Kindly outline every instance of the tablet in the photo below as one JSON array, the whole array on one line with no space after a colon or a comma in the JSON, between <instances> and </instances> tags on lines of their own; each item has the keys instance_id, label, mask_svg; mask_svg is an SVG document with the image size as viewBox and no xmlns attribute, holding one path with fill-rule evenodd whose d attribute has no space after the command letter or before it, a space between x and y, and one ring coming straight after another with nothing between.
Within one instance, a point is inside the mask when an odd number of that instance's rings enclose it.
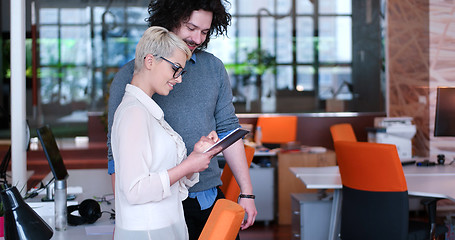
<instances>
[{"instance_id":1,"label":"tablet","mask_svg":"<svg viewBox=\"0 0 455 240\"><path fill-rule=\"evenodd\" d=\"M213 145L203 152L205 153L213 148L217 146L221 146L222 147L220 151L220 152L224 150L234 143L235 142L247 134L249 131L244 129L238 128L237 128L224 137L218 141Z\"/></svg>"}]
</instances>

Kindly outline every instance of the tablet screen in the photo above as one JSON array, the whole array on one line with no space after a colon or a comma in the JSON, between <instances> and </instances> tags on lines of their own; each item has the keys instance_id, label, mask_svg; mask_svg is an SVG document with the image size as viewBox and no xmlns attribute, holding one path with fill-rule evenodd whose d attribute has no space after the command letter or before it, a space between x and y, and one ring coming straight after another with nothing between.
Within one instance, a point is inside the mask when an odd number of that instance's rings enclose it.
<instances>
[{"instance_id":1,"label":"tablet screen","mask_svg":"<svg viewBox=\"0 0 455 240\"><path fill-rule=\"evenodd\" d=\"M205 149L204 153L208 151L217 146L222 146L222 148L220 151L220 152L227 148L235 142L247 134L249 131L244 129L238 128L237 128L223 138L218 141L213 145L206 150Z\"/></svg>"}]
</instances>

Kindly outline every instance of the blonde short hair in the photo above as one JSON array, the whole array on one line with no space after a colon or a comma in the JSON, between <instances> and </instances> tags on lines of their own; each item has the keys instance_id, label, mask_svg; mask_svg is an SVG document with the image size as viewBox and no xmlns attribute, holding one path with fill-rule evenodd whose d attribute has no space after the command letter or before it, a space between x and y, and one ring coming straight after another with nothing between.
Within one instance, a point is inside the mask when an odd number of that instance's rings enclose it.
<instances>
[{"instance_id":1,"label":"blonde short hair","mask_svg":"<svg viewBox=\"0 0 455 240\"><path fill-rule=\"evenodd\" d=\"M144 58L145 58L147 54L151 54L155 56L166 57L170 57L176 49L180 49L186 54L187 60L190 59L192 53L184 41L182 40L176 35L163 27L154 26L147 29L144 33L136 47L135 58L134 75L142 70ZM157 58L158 62L162 59Z\"/></svg>"}]
</instances>

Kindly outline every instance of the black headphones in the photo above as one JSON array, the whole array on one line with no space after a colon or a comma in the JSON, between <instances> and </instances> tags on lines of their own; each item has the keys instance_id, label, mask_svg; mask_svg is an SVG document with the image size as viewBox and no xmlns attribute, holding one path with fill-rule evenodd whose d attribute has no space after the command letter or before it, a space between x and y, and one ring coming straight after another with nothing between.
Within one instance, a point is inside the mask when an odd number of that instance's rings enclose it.
<instances>
[{"instance_id":1,"label":"black headphones","mask_svg":"<svg viewBox=\"0 0 455 240\"><path fill-rule=\"evenodd\" d=\"M86 223L91 224L97 221L101 216L102 215L99 203L95 200L91 199L87 199L83 201L78 205L67 206L67 211L68 213L67 218L68 224L74 226L84 224ZM78 210L80 215L81 216L72 215L71 213L77 210Z\"/></svg>"}]
</instances>

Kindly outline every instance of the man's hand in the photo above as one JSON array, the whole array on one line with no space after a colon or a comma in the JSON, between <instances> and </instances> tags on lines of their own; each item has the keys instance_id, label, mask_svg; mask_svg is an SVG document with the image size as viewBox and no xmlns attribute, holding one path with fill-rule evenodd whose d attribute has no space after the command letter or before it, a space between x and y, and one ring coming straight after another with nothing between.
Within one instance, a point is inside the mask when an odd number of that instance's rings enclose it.
<instances>
[{"instance_id":1,"label":"man's hand","mask_svg":"<svg viewBox=\"0 0 455 240\"><path fill-rule=\"evenodd\" d=\"M257 213L257 211L255 205L254 199L246 198L240 198L238 202L244 209L246 214L247 214L247 219L242 222L241 226L241 230L245 230L246 229L254 224Z\"/></svg>"}]
</instances>

